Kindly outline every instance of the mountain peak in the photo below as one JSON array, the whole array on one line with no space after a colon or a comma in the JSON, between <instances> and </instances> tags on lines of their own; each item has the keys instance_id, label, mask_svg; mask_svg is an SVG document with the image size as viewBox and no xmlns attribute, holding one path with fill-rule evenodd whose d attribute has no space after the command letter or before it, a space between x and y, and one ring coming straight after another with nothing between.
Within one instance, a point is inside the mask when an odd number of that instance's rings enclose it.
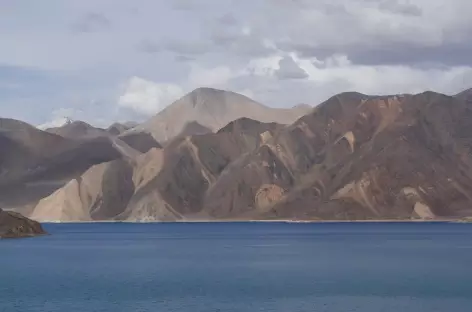
<instances>
[{"instance_id":1,"label":"mountain peak","mask_svg":"<svg viewBox=\"0 0 472 312\"><path fill-rule=\"evenodd\" d=\"M49 129L52 128L57 128L65 126L73 123L75 121L74 120L68 117L62 117L51 121L37 126L38 129L43 130Z\"/></svg>"}]
</instances>

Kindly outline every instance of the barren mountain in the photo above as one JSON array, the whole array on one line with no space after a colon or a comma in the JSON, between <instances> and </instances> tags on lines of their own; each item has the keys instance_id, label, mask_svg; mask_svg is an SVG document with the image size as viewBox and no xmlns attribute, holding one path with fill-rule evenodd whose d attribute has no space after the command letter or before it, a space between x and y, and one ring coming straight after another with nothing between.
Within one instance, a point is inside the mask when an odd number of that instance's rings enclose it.
<instances>
[{"instance_id":1,"label":"barren mountain","mask_svg":"<svg viewBox=\"0 0 472 312\"><path fill-rule=\"evenodd\" d=\"M432 92L412 96L370 97L354 93L341 94L318 106L313 112L282 131L275 139L243 158L244 165L233 169L207 193L205 207L213 217L242 217L308 219L363 219L458 218L472 214L471 204L472 170L471 148L472 144L472 108L464 101Z\"/></svg>"},{"instance_id":2,"label":"barren mountain","mask_svg":"<svg viewBox=\"0 0 472 312\"><path fill-rule=\"evenodd\" d=\"M125 123L114 123L105 130L109 133L109 134L117 136L132 128L137 126L138 124L132 122L129 122Z\"/></svg>"},{"instance_id":3,"label":"barren mountain","mask_svg":"<svg viewBox=\"0 0 472 312\"><path fill-rule=\"evenodd\" d=\"M55 134L65 138L85 141L98 138L108 138L113 141L119 140L125 143L130 147L138 151L143 153L148 151L153 148L162 146L153 138L151 134L144 132L136 132L124 133L133 127L123 124L115 123L107 129L96 128L82 121L71 121L63 126L55 128L46 129L47 132Z\"/></svg>"},{"instance_id":4,"label":"barren mountain","mask_svg":"<svg viewBox=\"0 0 472 312\"><path fill-rule=\"evenodd\" d=\"M78 140L66 138L40 130L23 122L9 119L0 119L0 208L20 208L33 204L38 200L50 194L55 190L61 187L72 178L79 176L93 165L125 157L134 157L140 154L119 139L104 137L93 138L86 140Z\"/></svg>"},{"instance_id":5,"label":"barren mountain","mask_svg":"<svg viewBox=\"0 0 472 312\"><path fill-rule=\"evenodd\" d=\"M172 220L181 219L184 214L198 213L202 208L202 197L212 181L216 181L218 177L229 164L236 160L243 154L252 151L283 127L275 123L267 124L247 119L241 119L231 123L217 133L178 138L169 143L164 149L154 149L132 160L124 161L118 160L94 166L79 178L71 180L66 186L39 202L31 217L37 220L50 221L54 220L75 221L113 219L144 220Z\"/></svg>"},{"instance_id":6,"label":"barren mountain","mask_svg":"<svg viewBox=\"0 0 472 312\"><path fill-rule=\"evenodd\" d=\"M461 100L468 101L468 102L472 102L472 88L470 89L468 89L461 92L454 96L457 98Z\"/></svg>"},{"instance_id":7,"label":"barren mountain","mask_svg":"<svg viewBox=\"0 0 472 312\"><path fill-rule=\"evenodd\" d=\"M142 153L148 152L151 148L159 148L162 146L154 138L151 134L144 132L140 132L136 133L130 132L132 133L124 133L118 137L121 140L127 144L134 149Z\"/></svg>"},{"instance_id":8,"label":"barren mountain","mask_svg":"<svg viewBox=\"0 0 472 312\"><path fill-rule=\"evenodd\" d=\"M472 106L463 99L430 92L415 95L389 96L381 97L350 93L340 94L323 103L288 127L258 122L245 118L232 122L216 133L186 137L174 140L162 149L154 149L132 160L111 162L93 167L82 176L39 203L31 217L40 220L56 219L65 221L110 219L129 220L263 219L335 220L460 218L472 215Z\"/></svg>"},{"instance_id":9,"label":"barren mountain","mask_svg":"<svg viewBox=\"0 0 472 312\"><path fill-rule=\"evenodd\" d=\"M5 238L12 238L29 237L38 235L47 234L43 229L39 223L26 218L18 213L12 212L8 212L0 210L0 239Z\"/></svg>"},{"instance_id":10,"label":"barren mountain","mask_svg":"<svg viewBox=\"0 0 472 312\"><path fill-rule=\"evenodd\" d=\"M76 139L87 139L101 137L106 136L109 134L106 130L99 128L94 127L89 124L82 121L72 121L60 127L46 129L45 131L67 138Z\"/></svg>"},{"instance_id":11,"label":"barren mountain","mask_svg":"<svg viewBox=\"0 0 472 312\"><path fill-rule=\"evenodd\" d=\"M232 92L208 88L199 88L186 95L172 104L145 123L129 131L138 132L150 132L158 142L162 143L172 139L182 133L188 124L194 122L214 132L223 127L230 122L240 118L245 117L264 122L275 122L283 124L289 124L308 112L312 108L307 105L300 105L290 109L282 109L270 108L252 100L245 96Z\"/></svg>"}]
</instances>

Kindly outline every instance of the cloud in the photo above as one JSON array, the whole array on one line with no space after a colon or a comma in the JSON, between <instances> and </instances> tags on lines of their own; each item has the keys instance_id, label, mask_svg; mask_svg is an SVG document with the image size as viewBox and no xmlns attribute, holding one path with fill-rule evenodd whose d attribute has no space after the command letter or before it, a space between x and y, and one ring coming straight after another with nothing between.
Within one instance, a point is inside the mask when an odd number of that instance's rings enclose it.
<instances>
[{"instance_id":1,"label":"cloud","mask_svg":"<svg viewBox=\"0 0 472 312\"><path fill-rule=\"evenodd\" d=\"M209 44L202 40L185 40L165 39L161 44L163 49L177 54L192 55L201 55L206 53L211 50Z\"/></svg>"},{"instance_id":2,"label":"cloud","mask_svg":"<svg viewBox=\"0 0 472 312\"><path fill-rule=\"evenodd\" d=\"M244 70L247 75L264 76L269 77L273 77L277 71L280 67L279 63L284 58L277 55L272 55L267 57L257 58L253 59L249 61Z\"/></svg>"},{"instance_id":3,"label":"cloud","mask_svg":"<svg viewBox=\"0 0 472 312\"><path fill-rule=\"evenodd\" d=\"M92 124L110 122L119 119L141 119L160 110L181 94L199 86L209 86L243 92L269 105L290 107L299 102L317 104L335 93L351 90L374 94L414 92L428 89L452 94L472 86L472 25L468 12L472 12L472 2L468 0L263 0L254 1L218 0L181 0L163 1L141 0L138 8L127 0L83 1L29 1L12 1L0 12L2 47L0 51L0 62L11 69L0 68L0 115L23 119L34 124L40 124L53 119L49 112L65 107L83 110L78 117ZM71 21L76 33L71 36ZM98 99L92 106L91 99ZM25 72L22 68L34 69Z\"/></svg>"},{"instance_id":4,"label":"cloud","mask_svg":"<svg viewBox=\"0 0 472 312\"><path fill-rule=\"evenodd\" d=\"M398 0L383 0L379 2L379 9L402 15L420 16L422 13L422 9L415 5L407 2L408 3L402 3Z\"/></svg>"},{"instance_id":5,"label":"cloud","mask_svg":"<svg viewBox=\"0 0 472 312\"><path fill-rule=\"evenodd\" d=\"M189 11L193 11L199 9L199 4L197 4L197 2L189 0L173 0L172 3L172 7L174 10Z\"/></svg>"},{"instance_id":6,"label":"cloud","mask_svg":"<svg viewBox=\"0 0 472 312\"><path fill-rule=\"evenodd\" d=\"M293 59L292 57L288 56L286 56L279 61L279 69L275 71L275 74L277 78L282 79L304 79L308 77L308 74L301 68L299 66Z\"/></svg>"},{"instance_id":7,"label":"cloud","mask_svg":"<svg viewBox=\"0 0 472 312\"><path fill-rule=\"evenodd\" d=\"M72 30L78 32L86 33L91 32L101 31L106 29L110 27L111 23L105 14L96 12L90 12L85 14L77 21L72 25Z\"/></svg>"},{"instance_id":8,"label":"cloud","mask_svg":"<svg viewBox=\"0 0 472 312\"><path fill-rule=\"evenodd\" d=\"M148 115L148 116L156 114L183 95L183 91L181 87L177 85L168 83L155 83L136 76L131 78L130 78L126 85L124 93L118 98L118 105L122 107L131 109L136 112L143 115Z\"/></svg>"},{"instance_id":9,"label":"cloud","mask_svg":"<svg viewBox=\"0 0 472 312\"><path fill-rule=\"evenodd\" d=\"M77 118L79 121L81 114L83 118L83 111L78 110L71 108L59 108L53 110L51 114L51 120L42 124L38 125L37 128L44 130L51 128L61 127L71 122Z\"/></svg>"},{"instance_id":10,"label":"cloud","mask_svg":"<svg viewBox=\"0 0 472 312\"><path fill-rule=\"evenodd\" d=\"M228 81L238 75L238 74L232 71L229 67L225 66L219 66L212 68L205 68L197 66L193 66L190 72L188 79L189 84L192 88L201 87L224 87Z\"/></svg>"},{"instance_id":11,"label":"cloud","mask_svg":"<svg viewBox=\"0 0 472 312\"><path fill-rule=\"evenodd\" d=\"M150 40L144 39L137 44L137 50L142 52L151 54L161 52L162 50L162 46L161 46L155 42L154 42Z\"/></svg>"},{"instance_id":12,"label":"cloud","mask_svg":"<svg viewBox=\"0 0 472 312\"><path fill-rule=\"evenodd\" d=\"M368 65L393 64L408 64L471 65L472 61L469 56L472 52L472 25L464 12L472 10L472 2L464 0L413 0L409 1L399 0L346 0L330 1L326 0L314 1L274 1L266 0L266 14L260 14L261 19L251 26L259 36L265 36L275 42L277 48L287 53L294 53L307 58L313 57L324 58L336 53L346 54L353 62ZM284 9L284 14L279 13Z\"/></svg>"},{"instance_id":13,"label":"cloud","mask_svg":"<svg viewBox=\"0 0 472 312\"><path fill-rule=\"evenodd\" d=\"M238 20L233 14L229 13L226 13L220 17L219 17L215 20L222 25L225 26L230 26L230 27L239 25L239 21Z\"/></svg>"}]
</instances>

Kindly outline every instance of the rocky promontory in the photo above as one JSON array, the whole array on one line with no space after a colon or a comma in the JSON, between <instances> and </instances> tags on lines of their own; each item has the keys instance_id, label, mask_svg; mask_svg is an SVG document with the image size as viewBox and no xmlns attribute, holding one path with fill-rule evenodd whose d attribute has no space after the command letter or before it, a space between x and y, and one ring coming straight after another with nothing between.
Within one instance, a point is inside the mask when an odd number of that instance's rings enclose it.
<instances>
[{"instance_id":1,"label":"rocky promontory","mask_svg":"<svg viewBox=\"0 0 472 312\"><path fill-rule=\"evenodd\" d=\"M47 234L39 223L29 219L18 213L14 212L10 212L4 211L0 209L0 238L14 238L29 237Z\"/></svg>"}]
</instances>

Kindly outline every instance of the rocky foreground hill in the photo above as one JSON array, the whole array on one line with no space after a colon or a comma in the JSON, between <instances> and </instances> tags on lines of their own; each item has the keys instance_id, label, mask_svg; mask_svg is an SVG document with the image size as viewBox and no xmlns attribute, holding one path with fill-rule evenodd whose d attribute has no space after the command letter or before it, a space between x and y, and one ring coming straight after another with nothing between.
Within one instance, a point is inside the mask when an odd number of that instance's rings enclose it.
<instances>
[{"instance_id":1,"label":"rocky foreground hill","mask_svg":"<svg viewBox=\"0 0 472 312\"><path fill-rule=\"evenodd\" d=\"M315 108L289 126L243 118L233 121L215 133L177 136L162 147L156 147L135 157L121 158L95 165L35 205L30 215L35 220L83 221L98 220L166 221L187 220L252 220L257 219L330 220L410 219L460 218L472 216L472 106L464 94L454 97L431 92L414 95L370 96L357 93L344 93L333 97Z\"/></svg>"},{"instance_id":2,"label":"rocky foreground hill","mask_svg":"<svg viewBox=\"0 0 472 312\"><path fill-rule=\"evenodd\" d=\"M41 225L37 222L24 217L20 214L15 212L6 212L0 209L0 238L15 238L28 237L46 234Z\"/></svg>"}]
</instances>

